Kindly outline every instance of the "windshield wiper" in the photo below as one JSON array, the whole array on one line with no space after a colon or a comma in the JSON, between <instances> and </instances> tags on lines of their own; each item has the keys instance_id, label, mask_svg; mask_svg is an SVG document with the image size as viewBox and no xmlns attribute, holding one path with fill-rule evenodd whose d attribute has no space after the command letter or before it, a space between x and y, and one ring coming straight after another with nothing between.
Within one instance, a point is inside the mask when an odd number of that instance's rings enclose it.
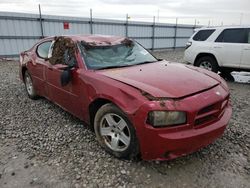
<instances>
[{"instance_id":1,"label":"windshield wiper","mask_svg":"<svg viewBox=\"0 0 250 188\"><path fill-rule=\"evenodd\" d=\"M158 60L154 61L146 61L135 64L133 65L140 65L145 64L158 62Z\"/></svg>"},{"instance_id":2,"label":"windshield wiper","mask_svg":"<svg viewBox=\"0 0 250 188\"><path fill-rule=\"evenodd\" d=\"M125 67L128 65L116 65L112 66L110 66L98 68L94 69L96 70L100 70L107 69L118 68Z\"/></svg>"},{"instance_id":3,"label":"windshield wiper","mask_svg":"<svg viewBox=\"0 0 250 188\"><path fill-rule=\"evenodd\" d=\"M145 64L158 62L163 60L156 60L154 61L146 61L135 64L131 64L119 65L114 65L105 67L97 68L94 70L99 70L108 69L117 68L126 67L140 65Z\"/></svg>"}]
</instances>

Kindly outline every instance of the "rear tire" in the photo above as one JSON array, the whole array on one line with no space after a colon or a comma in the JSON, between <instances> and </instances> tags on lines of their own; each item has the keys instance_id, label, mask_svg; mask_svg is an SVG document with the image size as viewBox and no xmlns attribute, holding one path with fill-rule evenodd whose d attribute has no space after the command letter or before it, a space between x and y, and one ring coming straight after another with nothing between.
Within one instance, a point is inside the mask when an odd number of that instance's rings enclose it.
<instances>
[{"instance_id":1,"label":"rear tire","mask_svg":"<svg viewBox=\"0 0 250 188\"><path fill-rule=\"evenodd\" d=\"M205 56L200 58L199 58L195 64L195 66L206 69L207 70L212 71L216 73L218 73L219 67L216 60L213 57L209 56Z\"/></svg>"},{"instance_id":2,"label":"rear tire","mask_svg":"<svg viewBox=\"0 0 250 188\"><path fill-rule=\"evenodd\" d=\"M33 85L33 82L31 76L28 72L29 71L25 71L24 76L24 82L27 94L28 94L29 98L33 99L34 100L38 98L38 94L37 96L35 89Z\"/></svg>"},{"instance_id":3,"label":"rear tire","mask_svg":"<svg viewBox=\"0 0 250 188\"><path fill-rule=\"evenodd\" d=\"M123 112L113 104L109 103L104 105L97 111L94 122L94 128L97 140L102 147L109 153L114 156L118 158L133 159L137 157L139 153L139 147L136 135L135 129L124 112Z\"/></svg>"}]
</instances>

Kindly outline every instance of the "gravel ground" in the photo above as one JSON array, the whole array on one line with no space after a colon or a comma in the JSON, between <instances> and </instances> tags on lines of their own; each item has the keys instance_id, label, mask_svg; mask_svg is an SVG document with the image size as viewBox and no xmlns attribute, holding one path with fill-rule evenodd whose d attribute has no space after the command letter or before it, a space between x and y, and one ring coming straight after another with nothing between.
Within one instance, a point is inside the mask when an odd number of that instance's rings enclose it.
<instances>
[{"instance_id":1,"label":"gravel ground","mask_svg":"<svg viewBox=\"0 0 250 188\"><path fill-rule=\"evenodd\" d=\"M100 148L95 139L94 133L79 120L45 99L41 99L34 101L29 99L25 92L24 86L18 78L18 63L10 61L1 61L0 66L0 186L2 188L24 187L26 188L33 187L110 187L233 187L250 187L250 97L250 84L234 83L228 83L231 91L231 98L233 106L233 116L227 129L224 135L214 143L200 151L187 156L170 161L160 162L135 161L119 160L106 153ZM182 62L183 50L169 51L154 52L158 58L165 58L169 60Z\"/></svg>"}]
</instances>

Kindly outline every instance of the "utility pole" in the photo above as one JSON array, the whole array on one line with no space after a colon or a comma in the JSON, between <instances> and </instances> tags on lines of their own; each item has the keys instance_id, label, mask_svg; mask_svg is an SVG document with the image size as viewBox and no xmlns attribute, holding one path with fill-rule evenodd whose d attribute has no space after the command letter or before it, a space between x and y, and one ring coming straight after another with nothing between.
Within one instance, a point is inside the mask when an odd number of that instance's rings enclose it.
<instances>
[{"instance_id":1,"label":"utility pole","mask_svg":"<svg viewBox=\"0 0 250 188\"><path fill-rule=\"evenodd\" d=\"M242 25L243 15L245 14L241 13L240 16L240 25Z\"/></svg>"},{"instance_id":2,"label":"utility pole","mask_svg":"<svg viewBox=\"0 0 250 188\"><path fill-rule=\"evenodd\" d=\"M153 18L152 32L152 52L154 50L155 36L155 15Z\"/></svg>"},{"instance_id":3,"label":"utility pole","mask_svg":"<svg viewBox=\"0 0 250 188\"><path fill-rule=\"evenodd\" d=\"M127 13L126 15L126 19L125 28L126 26L125 31L125 36L128 37L128 21L129 17Z\"/></svg>"},{"instance_id":4,"label":"utility pole","mask_svg":"<svg viewBox=\"0 0 250 188\"><path fill-rule=\"evenodd\" d=\"M193 29L193 33L194 33L196 28L197 22L196 18L195 20Z\"/></svg>"},{"instance_id":5,"label":"utility pole","mask_svg":"<svg viewBox=\"0 0 250 188\"><path fill-rule=\"evenodd\" d=\"M41 7L39 3L39 17L41 32L41 38L44 38L43 25L42 20Z\"/></svg>"},{"instance_id":6,"label":"utility pole","mask_svg":"<svg viewBox=\"0 0 250 188\"><path fill-rule=\"evenodd\" d=\"M157 13L157 23L159 23L159 14L160 10L158 8Z\"/></svg>"},{"instance_id":7,"label":"utility pole","mask_svg":"<svg viewBox=\"0 0 250 188\"><path fill-rule=\"evenodd\" d=\"M176 21L174 35L174 50L176 47L177 35L178 23L178 19L176 16Z\"/></svg>"},{"instance_id":8,"label":"utility pole","mask_svg":"<svg viewBox=\"0 0 250 188\"><path fill-rule=\"evenodd\" d=\"M90 33L93 34L93 20L92 13L92 9L90 9Z\"/></svg>"}]
</instances>

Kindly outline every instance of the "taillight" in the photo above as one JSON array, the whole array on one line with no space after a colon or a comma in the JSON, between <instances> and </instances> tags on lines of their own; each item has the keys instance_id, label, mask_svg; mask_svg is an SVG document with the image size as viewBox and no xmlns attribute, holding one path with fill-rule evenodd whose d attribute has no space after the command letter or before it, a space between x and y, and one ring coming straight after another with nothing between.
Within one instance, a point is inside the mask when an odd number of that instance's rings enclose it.
<instances>
[{"instance_id":1,"label":"taillight","mask_svg":"<svg viewBox=\"0 0 250 188\"><path fill-rule=\"evenodd\" d=\"M185 48L186 49L188 49L192 44L192 42L187 42Z\"/></svg>"}]
</instances>

